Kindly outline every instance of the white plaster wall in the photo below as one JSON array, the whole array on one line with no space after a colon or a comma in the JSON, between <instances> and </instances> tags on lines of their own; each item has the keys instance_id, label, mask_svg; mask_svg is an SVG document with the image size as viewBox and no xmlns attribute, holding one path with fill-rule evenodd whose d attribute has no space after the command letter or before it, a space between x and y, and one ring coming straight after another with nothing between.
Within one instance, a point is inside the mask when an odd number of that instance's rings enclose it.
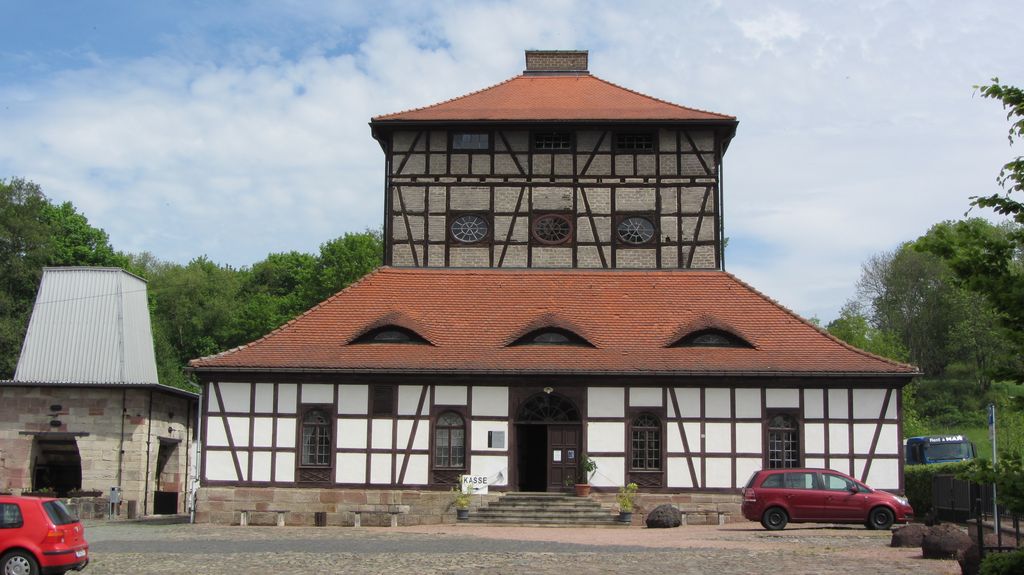
<instances>
[{"instance_id":1,"label":"white plaster wall","mask_svg":"<svg viewBox=\"0 0 1024 575\"><path fill-rule=\"evenodd\" d=\"M406 469L405 483L413 485L424 485L428 483L428 471L429 455L415 454L409 457L409 462Z\"/></svg>"},{"instance_id":2,"label":"white plaster wall","mask_svg":"<svg viewBox=\"0 0 1024 575\"><path fill-rule=\"evenodd\" d=\"M429 445L428 438L429 440L429 421L423 418L416 427L416 435L413 439L412 446L413 449L428 449ZM397 449L404 449L408 444L414 421L410 420L397 420L398 430L397 429L398 442Z\"/></svg>"},{"instance_id":3,"label":"white plaster wall","mask_svg":"<svg viewBox=\"0 0 1024 575\"><path fill-rule=\"evenodd\" d=\"M898 432L898 428L896 424L883 424L876 449L876 454L892 454L894 455L899 453L899 449L902 443Z\"/></svg>"},{"instance_id":4,"label":"white plaster wall","mask_svg":"<svg viewBox=\"0 0 1024 575\"><path fill-rule=\"evenodd\" d=\"M253 452L252 481L271 481L271 458L272 454L269 452Z\"/></svg>"},{"instance_id":5,"label":"white plaster wall","mask_svg":"<svg viewBox=\"0 0 1024 575\"><path fill-rule=\"evenodd\" d=\"M487 476L489 486L503 485L507 485L508 479L508 458L505 456L485 456L475 455L472 459L470 470L470 474Z\"/></svg>"},{"instance_id":6,"label":"white plaster wall","mask_svg":"<svg viewBox=\"0 0 1024 575\"><path fill-rule=\"evenodd\" d=\"M629 402L631 407L658 407L662 406L663 392L661 388L632 388L629 392Z\"/></svg>"},{"instance_id":7,"label":"white plaster wall","mask_svg":"<svg viewBox=\"0 0 1024 575\"><path fill-rule=\"evenodd\" d=\"M592 485L600 487L615 487L624 485L625 473L625 463L623 457L604 457L596 456L592 458L597 464L597 469L595 474L591 481Z\"/></svg>"},{"instance_id":8,"label":"white plaster wall","mask_svg":"<svg viewBox=\"0 0 1024 575\"><path fill-rule=\"evenodd\" d=\"M897 406L899 395L902 392L898 389L894 389L885 415L885 419L897 419L897 412L898 414Z\"/></svg>"},{"instance_id":9,"label":"white plaster wall","mask_svg":"<svg viewBox=\"0 0 1024 575\"><path fill-rule=\"evenodd\" d=\"M735 487L740 488L745 487L752 475L763 467L763 460L759 458L738 458L736 461L736 478L737 484Z\"/></svg>"},{"instance_id":10,"label":"white plaster wall","mask_svg":"<svg viewBox=\"0 0 1024 575\"><path fill-rule=\"evenodd\" d=\"M691 418L700 416L700 389L694 388L677 388L675 389L681 417Z\"/></svg>"},{"instance_id":11,"label":"white plaster wall","mask_svg":"<svg viewBox=\"0 0 1024 575\"><path fill-rule=\"evenodd\" d=\"M863 478L865 466L867 460L863 458L854 458L854 471L851 475L866 482Z\"/></svg>"},{"instance_id":12,"label":"white plaster wall","mask_svg":"<svg viewBox=\"0 0 1024 575\"><path fill-rule=\"evenodd\" d=\"M587 443L590 453L609 452L625 452L625 425L621 422L588 422L587 427Z\"/></svg>"},{"instance_id":13,"label":"white plaster wall","mask_svg":"<svg viewBox=\"0 0 1024 575\"><path fill-rule=\"evenodd\" d=\"M804 449L806 453L825 453L824 434L824 424L805 424L803 429L804 435Z\"/></svg>"},{"instance_id":14,"label":"white plaster wall","mask_svg":"<svg viewBox=\"0 0 1024 575\"><path fill-rule=\"evenodd\" d=\"M293 418L278 418L277 423L276 447L289 448L296 448L296 420Z\"/></svg>"},{"instance_id":15,"label":"white plaster wall","mask_svg":"<svg viewBox=\"0 0 1024 575\"><path fill-rule=\"evenodd\" d=\"M674 422L673 422L666 425L666 448L669 453L680 453L684 451L682 439L678 425Z\"/></svg>"},{"instance_id":16,"label":"white plaster wall","mask_svg":"<svg viewBox=\"0 0 1024 575\"><path fill-rule=\"evenodd\" d=\"M436 386L434 393L434 401L435 405L454 405L463 406L467 405L467 386Z\"/></svg>"},{"instance_id":17,"label":"white plaster wall","mask_svg":"<svg viewBox=\"0 0 1024 575\"><path fill-rule=\"evenodd\" d=\"M392 456L389 454L383 454L375 453L370 456L371 467L370 474L370 482L376 484L387 484L391 482L391 468Z\"/></svg>"},{"instance_id":18,"label":"white plaster wall","mask_svg":"<svg viewBox=\"0 0 1024 575\"><path fill-rule=\"evenodd\" d=\"M387 419L373 419L371 422L371 447L375 449L391 449L393 446L392 438L393 420Z\"/></svg>"},{"instance_id":19,"label":"white plaster wall","mask_svg":"<svg viewBox=\"0 0 1024 575\"><path fill-rule=\"evenodd\" d=\"M844 419L849 418L849 404L848 391L845 389L828 389L829 413L829 419Z\"/></svg>"},{"instance_id":20,"label":"white plaster wall","mask_svg":"<svg viewBox=\"0 0 1024 575\"><path fill-rule=\"evenodd\" d=\"M822 389L804 389L804 417L810 419L820 419L824 418L824 393Z\"/></svg>"},{"instance_id":21,"label":"white plaster wall","mask_svg":"<svg viewBox=\"0 0 1024 575\"><path fill-rule=\"evenodd\" d=\"M506 417L508 414L508 388L504 387L472 387L472 415L477 416L491 416Z\"/></svg>"},{"instance_id":22,"label":"white plaster wall","mask_svg":"<svg viewBox=\"0 0 1024 575\"><path fill-rule=\"evenodd\" d=\"M805 466L812 468L825 468L824 458L811 458L809 457L805 459Z\"/></svg>"},{"instance_id":23,"label":"white plaster wall","mask_svg":"<svg viewBox=\"0 0 1024 575\"><path fill-rule=\"evenodd\" d=\"M716 388L709 388L705 390L705 417L712 418L727 418L732 417L730 389Z\"/></svg>"},{"instance_id":24,"label":"white plaster wall","mask_svg":"<svg viewBox=\"0 0 1024 575\"><path fill-rule=\"evenodd\" d=\"M250 412L250 383L226 382L222 382L219 384L221 396L223 400L223 411L230 412Z\"/></svg>"},{"instance_id":25,"label":"white plaster wall","mask_svg":"<svg viewBox=\"0 0 1024 575\"><path fill-rule=\"evenodd\" d=\"M899 467L898 460L894 459L875 459L872 463L866 482L869 486L880 489L898 489L899 485Z\"/></svg>"},{"instance_id":26,"label":"white plaster wall","mask_svg":"<svg viewBox=\"0 0 1024 575\"><path fill-rule=\"evenodd\" d=\"M854 453L864 455L869 453L876 426L875 424L862 424L858 423L853 425L854 431Z\"/></svg>"},{"instance_id":27,"label":"white plaster wall","mask_svg":"<svg viewBox=\"0 0 1024 575\"><path fill-rule=\"evenodd\" d=\"M248 447L250 435L249 424L249 419L246 417L228 417L228 428L235 447Z\"/></svg>"},{"instance_id":28,"label":"white plaster wall","mask_svg":"<svg viewBox=\"0 0 1024 575\"><path fill-rule=\"evenodd\" d=\"M735 416L738 418L761 418L761 394L759 389L752 389L742 388L736 390L736 412Z\"/></svg>"},{"instance_id":29,"label":"white plaster wall","mask_svg":"<svg viewBox=\"0 0 1024 575\"><path fill-rule=\"evenodd\" d=\"M770 389L766 389L765 404L767 408L799 408L799 389Z\"/></svg>"},{"instance_id":30,"label":"white plaster wall","mask_svg":"<svg viewBox=\"0 0 1024 575\"><path fill-rule=\"evenodd\" d=\"M365 483L366 465L366 455L355 453L338 453L336 459L336 468L335 470L337 483L351 483L360 484ZM389 480L390 478L390 465L388 468Z\"/></svg>"},{"instance_id":31,"label":"white plaster wall","mask_svg":"<svg viewBox=\"0 0 1024 575\"><path fill-rule=\"evenodd\" d=\"M882 389L855 389L853 393L853 417L856 419L872 419L879 418L885 398L886 390Z\"/></svg>"},{"instance_id":32,"label":"white plaster wall","mask_svg":"<svg viewBox=\"0 0 1024 575\"><path fill-rule=\"evenodd\" d=\"M275 410L273 408L274 398L274 388L273 384L261 383L255 385L255 411L258 413L271 413Z\"/></svg>"},{"instance_id":33,"label":"white plaster wall","mask_svg":"<svg viewBox=\"0 0 1024 575\"><path fill-rule=\"evenodd\" d=\"M238 480L231 452L219 451L206 451L206 479L211 480L221 480L234 481Z\"/></svg>"},{"instance_id":34,"label":"white plaster wall","mask_svg":"<svg viewBox=\"0 0 1024 575\"><path fill-rule=\"evenodd\" d=\"M755 423L736 423L736 448L738 453L754 453L762 451L762 428L761 424Z\"/></svg>"},{"instance_id":35,"label":"white plaster wall","mask_svg":"<svg viewBox=\"0 0 1024 575\"><path fill-rule=\"evenodd\" d=\"M228 446L227 437L221 416L212 416L207 418L207 434L205 439L206 445L216 447L224 447Z\"/></svg>"},{"instance_id":36,"label":"white plaster wall","mask_svg":"<svg viewBox=\"0 0 1024 575\"><path fill-rule=\"evenodd\" d=\"M367 427L366 420L360 419L339 419L337 422L337 446L340 448L365 449L367 446Z\"/></svg>"},{"instance_id":37,"label":"white plaster wall","mask_svg":"<svg viewBox=\"0 0 1024 575\"><path fill-rule=\"evenodd\" d=\"M334 404L334 385L328 384L301 384L301 403L306 404Z\"/></svg>"},{"instance_id":38,"label":"white plaster wall","mask_svg":"<svg viewBox=\"0 0 1024 575\"><path fill-rule=\"evenodd\" d=\"M712 488L728 488L733 487L731 478L732 470L732 466L731 459L723 458L705 458L706 474L706 483L705 487Z\"/></svg>"},{"instance_id":39,"label":"white plaster wall","mask_svg":"<svg viewBox=\"0 0 1024 575\"><path fill-rule=\"evenodd\" d=\"M218 400L212 383L209 388L209 392L206 398L208 403L207 407L207 411L211 413L218 413L222 411L220 404Z\"/></svg>"},{"instance_id":40,"label":"white plaster wall","mask_svg":"<svg viewBox=\"0 0 1024 575\"><path fill-rule=\"evenodd\" d=\"M281 482L293 482L294 478L295 454L290 452L284 453L275 453L275 470L274 481Z\"/></svg>"},{"instance_id":41,"label":"white plaster wall","mask_svg":"<svg viewBox=\"0 0 1024 575\"><path fill-rule=\"evenodd\" d=\"M296 413L297 401L297 384L278 384L278 413Z\"/></svg>"},{"instance_id":42,"label":"white plaster wall","mask_svg":"<svg viewBox=\"0 0 1024 575\"><path fill-rule=\"evenodd\" d=\"M398 402L397 409L399 415L417 415L417 410L424 386L416 385L402 385L398 387ZM424 402L424 410L428 407L429 399Z\"/></svg>"},{"instance_id":43,"label":"white plaster wall","mask_svg":"<svg viewBox=\"0 0 1024 575\"><path fill-rule=\"evenodd\" d=\"M497 451L502 452L507 450L509 441L509 427L507 422L501 421L474 421L471 426L471 443L473 451ZM505 448L488 448L488 431L505 432Z\"/></svg>"},{"instance_id":44,"label":"white plaster wall","mask_svg":"<svg viewBox=\"0 0 1024 575\"><path fill-rule=\"evenodd\" d=\"M667 463L667 471L668 475L667 480L668 487L687 488L697 487L692 482L686 457L669 457ZM699 482L702 461L700 458L694 458L695 472Z\"/></svg>"},{"instance_id":45,"label":"white plaster wall","mask_svg":"<svg viewBox=\"0 0 1024 575\"><path fill-rule=\"evenodd\" d=\"M729 423L712 423L710 422L705 424L705 451L711 453L732 453L731 436L731 429Z\"/></svg>"},{"instance_id":46,"label":"white plaster wall","mask_svg":"<svg viewBox=\"0 0 1024 575\"><path fill-rule=\"evenodd\" d=\"M607 388L602 387L598 388L593 387L588 389L587 395L588 417L624 417L624 406L625 392L624 388L619 387Z\"/></svg>"},{"instance_id":47,"label":"white plaster wall","mask_svg":"<svg viewBox=\"0 0 1024 575\"><path fill-rule=\"evenodd\" d=\"M368 415L368 385L339 385L338 414L351 415Z\"/></svg>"},{"instance_id":48,"label":"white plaster wall","mask_svg":"<svg viewBox=\"0 0 1024 575\"><path fill-rule=\"evenodd\" d=\"M850 449L848 436L849 428L847 424L829 424L829 452L832 454L848 454Z\"/></svg>"},{"instance_id":49,"label":"white plaster wall","mask_svg":"<svg viewBox=\"0 0 1024 575\"><path fill-rule=\"evenodd\" d=\"M241 481L249 481L248 472L248 466L249 456L248 452L237 452L237 457L239 461L242 474Z\"/></svg>"},{"instance_id":50,"label":"white plaster wall","mask_svg":"<svg viewBox=\"0 0 1024 575\"><path fill-rule=\"evenodd\" d=\"M830 459L830 463L828 467L837 471L851 475L855 475L851 471L848 458L843 458L841 459L834 457Z\"/></svg>"},{"instance_id":51,"label":"white plaster wall","mask_svg":"<svg viewBox=\"0 0 1024 575\"><path fill-rule=\"evenodd\" d=\"M254 447L272 447L274 438L273 433L273 418L269 417L258 417L253 419L253 431L252 435Z\"/></svg>"}]
</instances>

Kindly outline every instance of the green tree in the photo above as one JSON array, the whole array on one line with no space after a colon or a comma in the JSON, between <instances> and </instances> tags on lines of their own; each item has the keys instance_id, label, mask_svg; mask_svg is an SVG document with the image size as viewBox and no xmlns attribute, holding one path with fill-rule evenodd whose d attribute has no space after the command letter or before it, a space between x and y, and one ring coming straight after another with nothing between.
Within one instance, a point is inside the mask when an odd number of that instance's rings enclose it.
<instances>
[{"instance_id":1,"label":"green tree","mask_svg":"<svg viewBox=\"0 0 1024 575\"><path fill-rule=\"evenodd\" d=\"M826 328L829 333L853 346L871 353L897 361L904 362L909 361L909 354L896 335L873 327L856 302L849 302L840 310L840 316L828 324Z\"/></svg>"},{"instance_id":2,"label":"green tree","mask_svg":"<svg viewBox=\"0 0 1024 575\"><path fill-rule=\"evenodd\" d=\"M52 246L49 240L49 227L41 215L49 202L37 184L23 179L16 178L9 181L0 179L0 379L9 379L13 376L32 305L41 275L42 268L50 261Z\"/></svg>"},{"instance_id":3,"label":"green tree","mask_svg":"<svg viewBox=\"0 0 1024 575\"><path fill-rule=\"evenodd\" d=\"M377 230L368 230L361 233L347 233L340 237L322 244L310 295L307 301L312 305L327 298L351 284L381 265L383 260L383 244L381 232Z\"/></svg>"},{"instance_id":4,"label":"green tree","mask_svg":"<svg viewBox=\"0 0 1024 575\"><path fill-rule=\"evenodd\" d=\"M109 242L109 237L105 231L91 226L86 216L78 212L69 201L57 206L48 202L43 207L41 216L49 229L51 248L48 265L55 266L94 266L128 268L130 260L128 256L113 249Z\"/></svg>"},{"instance_id":5,"label":"green tree","mask_svg":"<svg viewBox=\"0 0 1024 575\"><path fill-rule=\"evenodd\" d=\"M1003 166L997 179L998 183L1007 191L1005 195L997 194L971 197L973 206L992 209L998 213L1012 218L1019 224L1024 225L1024 204L1010 197L1013 192L1024 193L1024 158L1018 155ZM1024 136L1024 89L1000 83L998 78L993 78L991 84L975 86L982 97L1000 101L1007 114L1007 119L1010 123L1008 138L1009 142L1012 146L1016 140Z\"/></svg>"}]
</instances>

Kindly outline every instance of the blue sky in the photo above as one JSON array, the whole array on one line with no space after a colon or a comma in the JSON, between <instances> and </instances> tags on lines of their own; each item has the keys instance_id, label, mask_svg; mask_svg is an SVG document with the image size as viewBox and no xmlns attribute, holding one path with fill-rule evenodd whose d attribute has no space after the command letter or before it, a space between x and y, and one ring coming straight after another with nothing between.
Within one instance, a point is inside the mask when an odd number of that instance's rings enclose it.
<instances>
[{"instance_id":1,"label":"blue sky","mask_svg":"<svg viewBox=\"0 0 1024 575\"><path fill-rule=\"evenodd\" d=\"M1024 86L1024 30L1013 2L587 2L566 0L537 2L138 1L0 1L0 176L34 179L54 201L71 201L110 236L115 247L184 263L200 254L236 266L250 265L274 251L315 251L320 243L345 233L380 226L382 214L383 156L366 127L370 116L433 103L502 81L523 70L523 49L589 49L591 72L614 82L676 103L736 115L741 124L725 161L727 269L801 314L829 320L852 294L864 259L924 233L932 223L963 216L970 195L994 192L997 168L1010 157L1004 114L996 103L976 97L971 87L994 76Z\"/></svg>"}]
</instances>

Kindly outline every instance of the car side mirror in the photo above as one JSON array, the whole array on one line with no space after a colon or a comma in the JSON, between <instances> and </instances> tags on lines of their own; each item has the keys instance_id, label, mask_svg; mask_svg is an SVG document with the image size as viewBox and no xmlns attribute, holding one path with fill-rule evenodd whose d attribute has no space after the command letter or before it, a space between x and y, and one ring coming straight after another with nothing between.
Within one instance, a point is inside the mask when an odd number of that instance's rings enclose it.
<instances>
[{"instance_id":1,"label":"car side mirror","mask_svg":"<svg viewBox=\"0 0 1024 575\"><path fill-rule=\"evenodd\" d=\"M854 493L858 493L860 490L858 486L856 485L852 485L848 488L850 492Z\"/></svg>"}]
</instances>

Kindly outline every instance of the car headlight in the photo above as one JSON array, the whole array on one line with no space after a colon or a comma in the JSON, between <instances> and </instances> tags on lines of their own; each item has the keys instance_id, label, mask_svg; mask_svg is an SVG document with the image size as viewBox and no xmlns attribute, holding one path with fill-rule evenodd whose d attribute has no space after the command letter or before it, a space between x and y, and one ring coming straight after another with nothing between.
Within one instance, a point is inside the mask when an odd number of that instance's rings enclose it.
<instances>
[{"instance_id":1,"label":"car headlight","mask_svg":"<svg viewBox=\"0 0 1024 575\"><path fill-rule=\"evenodd\" d=\"M894 496L895 500L905 506L909 506L909 501L906 497L902 496Z\"/></svg>"}]
</instances>

